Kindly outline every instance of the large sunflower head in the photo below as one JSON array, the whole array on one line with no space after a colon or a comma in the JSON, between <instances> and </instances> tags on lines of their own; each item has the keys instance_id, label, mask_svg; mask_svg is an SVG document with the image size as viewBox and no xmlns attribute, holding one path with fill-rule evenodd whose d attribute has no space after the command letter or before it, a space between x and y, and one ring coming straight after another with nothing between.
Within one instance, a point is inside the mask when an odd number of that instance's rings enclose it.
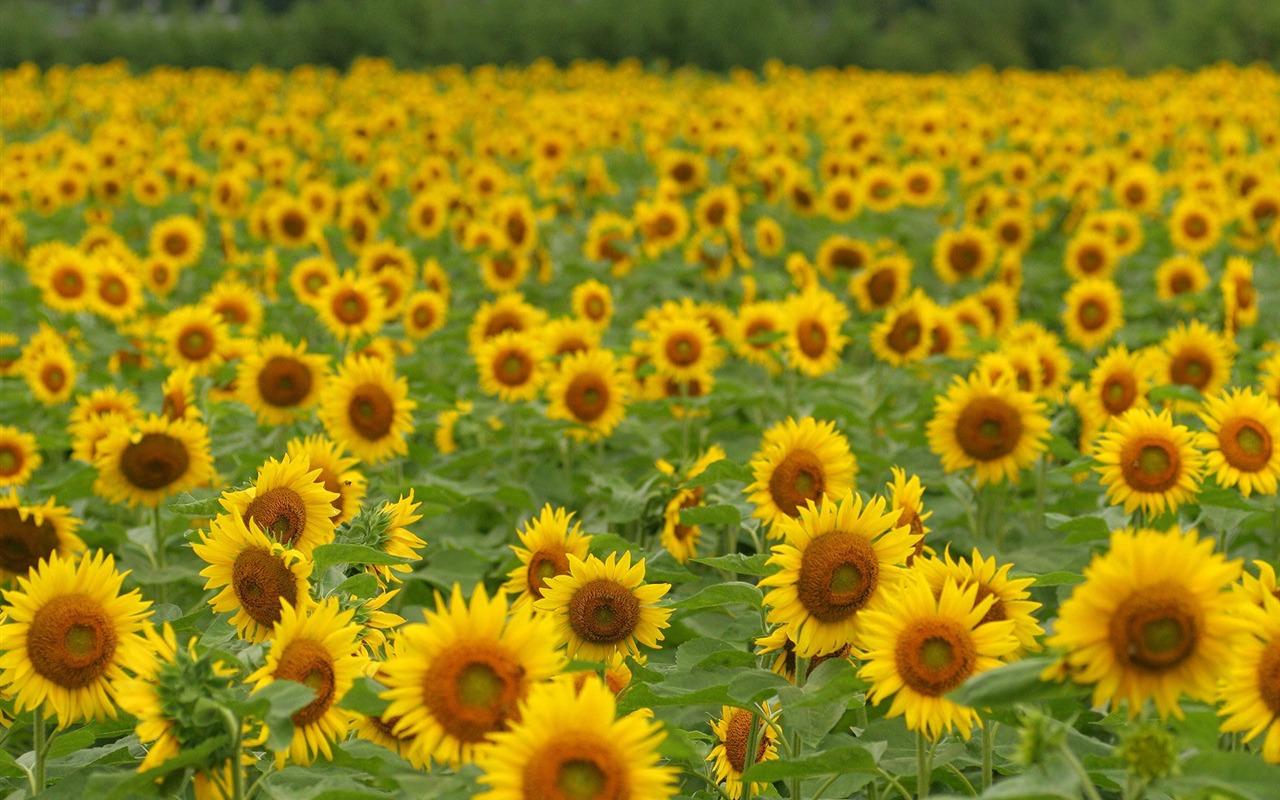
<instances>
[{"instance_id":1,"label":"large sunflower head","mask_svg":"<svg viewBox=\"0 0 1280 800\"><path fill-rule=\"evenodd\" d=\"M481 585L476 588L469 602L463 599L460 587L456 585L448 604L437 592L436 609L425 613L425 623L407 625L399 632L397 650L383 665L379 676L388 688L382 695L391 702L383 717L399 717L395 734L412 737L422 756L453 765L471 762L492 737L519 720L519 705L533 686L558 674L566 661L559 648L561 638L552 619L525 608L508 617L507 601L501 592L490 599Z\"/></svg>"},{"instance_id":2,"label":"large sunflower head","mask_svg":"<svg viewBox=\"0 0 1280 800\"><path fill-rule=\"evenodd\" d=\"M882 594L874 607L864 612L861 637L864 664L859 675L872 683L867 698L877 704L889 696L894 698L886 717L904 716L908 728L934 740L955 728L967 739L978 713L945 697L972 676L1000 665L1000 658L1018 647L1011 620L985 620L994 598L977 599L979 588L975 583L964 588L950 579L937 591L921 576L912 576L895 592Z\"/></svg>"},{"instance_id":3,"label":"large sunflower head","mask_svg":"<svg viewBox=\"0 0 1280 800\"><path fill-rule=\"evenodd\" d=\"M847 489L843 495L828 495L820 507L810 502L795 520L785 516L780 525L786 541L773 546L769 563L780 567L779 571L759 581L760 587L771 587L764 599L768 622L784 624L800 658L828 654L854 642L859 631L859 613L882 592L891 591L901 582L906 559L913 553L913 541L909 528L896 524L900 513L886 507L885 499L876 497L864 504L862 497Z\"/></svg>"},{"instance_id":4,"label":"large sunflower head","mask_svg":"<svg viewBox=\"0 0 1280 800\"><path fill-rule=\"evenodd\" d=\"M979 484L998 482L1005 479L1016 482L1021 470L1029 466L1046 449L1050 424L1042 402L1029 393L1018 389L1012 376L1005 376L995 382L975 374L966 379L957 377L945 396L939 400L927 429L930 448L941 457L944 468L948 473L973 466Z\"/></svg>"},{"instance_id":5,"label":"large sunflower head","mask_svg":"<svg viewBox=\"0 0 1280 800\"><path fill-rule=\"evenodd\" d=\"M744 490L755 507L754 515L773 526L770 536L781 536L778 526L783 518L797 518L807 502L822 503L824 495L839 497L852 488L857 465L846 439L831 422L818 422L809 416L797 422L789 418L766 431L763 438L761 448L751 462L754 479Z\"/></svg>"},{"instance_id":6,"label":"large sunflower head","mask_svg":"<svg viewBox=\"0 0 1280 800\"><path fill-rule=\"evenodd\" d=\"M287 758L300 765L309 765L321 753L327 760L332 758L331 743L342 739L348 732L352 714L337 706L357 678L365 673L368 660L358 646L359 628L352 621L353 612L341 610L336 598L331 598L305 609L297 609L286 603L273 630L273 640L264 665L247 678L257 691L279 680L289 680L304 684L315 691L315 697L305 706L292 715L294 734L288 748L276 753L277 767L282 766Z\"/></svg>"},{"instance_id":7,"label":"large sunflower head","mask_svg":"<svg viewBox=\"0 0 1280 800\"><path fill-rule=\"evenodd\" d=\"M569 656L590 660L605 661L620 650L635 656L639 654L639 645L657 649L673 609L656 606L657 602L670 590L670 584L648 584L644 582L645 562L639 559L633 566L629 550L619 559L614 552L603 561L591 554L584 559L568 554L569 572L545 579L541 598L533 604L537 610L550 616L567 641Z\"/></svg>"},{"instance_id":8,"label":"large sunflower head","mask_svg":"<svg viewBox=\"0 0 1280 800\"><path fill-rule=\"evenodd\" d=\"M248 489L224 493L221 502L228 512L254 522L267 535L284 546L309 555L318 546L332 542L335 531L332 512L334 493L326 490L319 480L319 471L311 468L305 457L286 455L282 460L270 459L260 467L254 485Z\"/></svg>"},{"instance_id":9,"label":"large sunflower head","mask_svg":"<svg viewBox=\"0 0 1280 800\"><path fill-rule=\"evenodd\" d=\"M320 471L315 480L326 490L337 496L331 501L333 508L332 518L335 526L353 519L360 512L368 481L362 473L354 469L359 463L359 459L347 455L342 445L320 434L316 434L302 438L289 440L286 447L287 455L297 458L305 458L312 469Z\"/></svg>"},{"instance_id":10,"label":"large sunflower head","mask_svg":"<svg viewBox=\"0 0 1280 800\"><path fill-rule=\"evenodd\" d=\"M1146 361L1123 346L1117 346L1110 349L1103 357L1099 358L1090 372L1087 387L1091 410L1104 419L1118 416L1134 408L1142 408L1148 405L1147 395L1151 384L1151 377Z\"/></svg>"},{"instance_id":11,"label":"large sunflower head","mask_svg":"<svg viewBox=\"0 0 1280 800\"><path fill-rule=\"evenodd\" d=\"M195 420L171 420L154 415L136 423L136 427L119 429L109 434L98 444L95 465L99 474L94 486L94 492L113 502L127 502L130 506L141 504L154 508L170 496L206 483L212 479L214 473L208 432L203 424Z\"/></svg>"},{"instance_id":12,"label":"large sunflower head","mask_svg":"<svg viewBox=\"0 0 1280 800\"><path fill-rule=\"evenodd\" d=\"M215 517L208 532L202 532L200 542L192 543L193 551L208 565L199 574L207 579L205 590L219 590L208 602L216 613L233 613L232 621L242 638L256 643L266 639L280 620L284 604L300 609L308 604L312 564L302 553L268 537L254 519L233 512Z\"/></svg>"},{"instance_id":13,"label":"large sunflower head","mask_svg":"<svg viewBox=\"0 0 1280 800\"><path fill-rule=\"evenodd\" d=\"M691 313L672 313L661 315L650 328L646 351L660 377L682 382L696 380L711 374L723 360L724 352L710 326L704 319Z\"/></svg>"},{"instance_id":14,"label":"large sunflower head","mask_svg":"<svg viewBox=\"0 0 1280 800\"><path fill-rule=\"evenodd\" d=\"M386 318L386 305L383 293L373 277L348 271L334 277L318 291L314 306L322 322L337 339L349 341L376 334L381 328Z\"/></svg>"},{"instance_id":15,"label":"large sunflower head","mask_svg":"<svg viewBox=\"0 0 1280 800\"><path fill-rule=\"evenodd\" d=\"M552 419L560 419L574 424L567 432L571 437L593 441L610 435L626 413L626 388L628 380L612 351L601 349L592 349L568 355L547 385L546 392L549 402L546 414Z\"/></svg>"},{"instance_id":16,"label":"large sunflower head","mask_svg":"<svg viewBox=\"0 0 1280 800\"><path fill-rule=\"evenodd\" d=\"M383 585L402 582L401 574L412 572L414 568L413 564L422 558L421 550L426 547L426 542L409 529L423 518L417 512L422 504L414 499L414 492L411 488L407 496L402 495L393 503L388 501L381 506L381 514L386 517L386 526L376 526L381 532L375 537L369 537L363 543L389 555L407 560L405 563L385 565L369 565L368 571L375 575Z\"/></svg>"},{"instance_id":17,"label":"large sunflower head","mask_svg":"<svg viewBox=\"0 0 1280 800\"><path fill-rule=\"evenodd\" d=\"M352 453L366 463L374 465L407 451L406 437L413 427L411 413L418 403L408 398L409 388L405 378L396 376L391 364L381 359L355 355L343 362L321 401L319 416L331 438L344 443Z\"/></svg>"},{"instance_id":18,"label":"large sunflower head","mask_svg":"<svg viewBox=\"0 0 1280 800\"><path fill-rule=\"evenodd\" d=\"M292 345L277 333L261 342L238 363L236 385L238 398L253 410L262 424L283 425L294 421L319 402L328 370L328 356L307 353L305 343Z\"/></svg>"},{"instance_id":19,"label":"large sunflower head","mask_svg":"<svg viewBox=\"0 0 1280 800\"><path fill-rule=\"evenodd\" d=\"M53 497L38 505L21 504L17 495L11 491L0 496L0 582L7 583L17 577L24 577L41 562L56 554L66 559L85 549L85 543L75 534L82 522L73 516L69 508L57 505Z\"/></svg>"},{"instance_id":20,"label":"large sunflower head","mask_svg":"<svg viewBox=\"0 0 1280 800\"><path fill-rule=\"evenodd\" d=\"M1175 509L1198 494L1205 458L1195 445L1196 437L1186 426L1175 425L1169 411L1157 413L1148 409L1133 409L1112 421L1112 428L1099 436L1094 453L1103 485L1107 487L1108 501L1124 505L1126 513L1141 508L1145 513L1156 514Z\"/></svg>"},{"instance_id":21,"label":"large sunflower head","mask_svg":"<svg viewBox=\"0 0 1280 800\"><path fill-rule=\"evenodd\" d=\"M1212 699L1225 666L1231 662L1240 622L1233 612L1237 600L1226 590L1241 573L1241 563L1214 551L1213 541L1176 527L1166 531L1125 529L1113 532L1108 553L1095 556L1068 600L1062 604L1049 646L1063 649L1066 672L1078 683L1094 685L1094 706L1127 702L1129 716L1136 717L1150 699L1161 717L1183 717L1178 701L1182 694L1205 701Z\"/></svg>"},{"instance_id":22,"label":"large sunflower head","mask_svg":"<svg viewBox=\"0 0 1280 800\"><path fill-rule=\"evenodd\" d=\"M1222 704L1218 712L1223 718L1219 729L1226 733L1242 733L1244 741L1248 742L1265 732L1261 753L1265 761L1272 764L1280 763L1280 600L1269 593L1258 606L1243 611L1250 634L1239 638L1234 650L1234 657L1225 670L1219 686L1218 696Z\"/></svg>"},{"instance_id":23,"label":"large sunflower head","mask_svg":"<svg viewBox=\"0 0 1280 800\"><path fill-rule=\"evenodd\" d=\"M1280 474L1280 449L1275 445L1280 438L1280 406L1263 392L1250 389L1237 389L1219 396L1208 398L1201 407L1200 416L1207 429L1197 435L1198 444L1205 451L1207 472L1214 475L1221 486L1237 486L1246 498L1255 491L1267 495L1275 495Z\"/></svg>"},{"instance_id":24,"label":"large sunflower head","mask_svg":"<svg viewBox=\"0 0 1280 800\"><path fill-rule=\"evenodd\" d=\"M569 554L584 560L588 555L591 536L582 532L580 524L572 521L573 513L563 508L552 508L548 503L536 518L529 520L517 534L521 543L512 547L521 564L508 573L508 579L503 588L516 597L512 607L518 609L541 598L548 579L569 573Z\"/></svg>"},{"instance_id":25,"label":"large sunflower head","mask_svg":"<svg viewBox=\"0 0 1280 800\"><path fill-rule=\"evenodd\" d=\"M661 724L638 712L618 718L614 694L600 680L588 680L578 691L570 681L553 681L534 687L518 709L519 718L508 730L491 735L493 746L480 751L477 762L482 772L479 781L491 787L477 796L477 800L609 800L613 798L644 798L648 800L669 800L676 795L676 771L660 765L659 745L665 737Z\"/></svg>"},{"instance_id":26,"label":"large sunflower head","mask_svg":"<svg viewBox=\"0 0 1280 800\"><path fill-rule=\"evenodd\" d=\"M125 575L116 571L113 557L100 551L76 558L64 558L54 552L26 576L17 578L17 588L4 591L3 623L0 630L0 683L11 688L17 711L40 708L57 717L60 729L81 720L100 720L116 716L110 682L125 676L124 669L135 669L151 657L141 634L151 605L135 590L123 595L120 589Z\"/></svg>"}]
</instances>

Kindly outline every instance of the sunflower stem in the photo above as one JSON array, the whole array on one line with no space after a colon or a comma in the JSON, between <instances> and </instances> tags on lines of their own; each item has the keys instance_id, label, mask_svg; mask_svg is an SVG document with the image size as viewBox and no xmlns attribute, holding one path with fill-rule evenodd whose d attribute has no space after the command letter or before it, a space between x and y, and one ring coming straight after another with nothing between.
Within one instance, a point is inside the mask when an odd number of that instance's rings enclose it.
<instances>
[{"instance_id":1,"label":"sunflower stem","mask_svg":"<svg viewBox=\"0 0 1280 800\"><path fill-rule=\"evenodd\" d=\"M33 713L33 739L34 761L32 777L32 796L37 796L43 793L46 785L46 766L47 744L45 724L42 706L37 706Z\"/></svg>"},{"instance_id":2,"label":"sunflower stem","mask_svg":"<svg viewBox=\"0 0 1280 800\"><path fill-rule=\"evenodd\" d=\"M1087 771L1071 749L1063 742L1059 744L1059 749L1077 776L1087 800L1102 800Z\"/></svg>"},{"instance_id":3,"label":"sunflower stem","mask_svg":"<svg viewBox=\"0 0 1280 800\"><path fill-rule=\"evenodd\" d=\"M865 732L869 724L866 706L865 696L864 694L863 704L855 710L856 723L859 729L858 737L861 739ZM879 800L879 788L877 782L873 779L868 788L868 794L869 800Z\"/></svg>"},{"instance_id":4,"label":"sunflower stem","mask_svg":"<svg viewBox=\"0 0 1280 800\"><path fill-rule=\"evenodd\" d=\"M917 797L921 800L925 800L929 795L932 770L925 735L919 730L916 734L917 787Z\"/></svg>"},{"instance_id":5,"label":"sunflower stem","mask_svg":"<svg viewBox=\"0 0 1280 800\"><path fill-rule=\"evenodd\" d=\"M998 722L987 719L983 720L982 731L982 772L981 785L984 792L993 784L994 741Z\"/></svg>"},{"instance_id":6,"label":"sunflower stem","mask_svg":"<svg viewBox=\"0 0 1280 800\"><path fill-rule=\"evenodd\" d=\"M747 742L746 755L744 762L745 766L744 771L755 764L754 756L759 746L759 737L760 729L758 717L754 710L750 710L751 719ZM742 800L751 800L753 792L753 784L749 781L742 781ZM747 759L751 759L751 763L745 763Z\"/></svg>"},{"instance_id":7,"label":"sunflower stem","mask_svg":"<svg viewBox=\"0 0 1280 800\"><path fill-rule=\"evenodd\" d=\"M822 797L822 794L842 775L836 774L831 776L814 791L813 798L817 800Z\"/></svg>"},{"instance_id":8,"label":"sunflower stem","mask_svg":"<svg viewBox=\"0 0 1280 800\"><path fill-rule=\"evenodd\" d=\"M804 687L810 665L810 658L797 656L795 662L794 685L798 688ZM798 760L801 754L802 744L798 731L792 738L792 751L789 756L793 760ZM793 777L790 782L791 791L790 796L793 800L800 800L800 788L802 780L800 777Z\"/></svg>"},{"instance_id":9,"label":"sunflower stem","mask_svg":"<svg viewBox=\"0 0 1280 800\"><path fill-rule=\"evenodd\" d=\"M1047 474L1047 458L1042 454L1038 460L1037 475L1035 490L1035 513L1034 530L1042 533L1046 531L1045 514Z\"/></svg>"},{"instance_id":10,"label":"sunflower stem","mask_svg":"<svg viewBox=\"0 0 1280 800\"><path fill-rule=\"evenodd\" d=\"M153 510L153 521L157 572L162 573L166 565L165 546L162 529L161 514L160 506L158 504ZM157 585L157 592L158 602L162 604L167 602L167 585L162 574L160 574L161 581Z\"/></svg>"},{"instance_id":11,"label":"sunflower stem","mask_svg":"<svg viewBox=\"0 0 1280 800\"><path fill-rule=\"evenodd\" d=\"M900 793L905 800L913 800L911 795L895 776L881 768L877 768L877 772L893 787Z\"/></svg>"},{"instance_id":12,"label":"sunflower stem","mask_svg":"<svg viewBox=\"0 0 1280 800\"><path fill-rule=\"evenodd\" d=\"M232 746L232 753L230 769L232 778L232 800L246 800L244 770L241 760L242 740L241 735L242 731L240 721L230 709L222 706L221 711L227 724Z\"/></svg>"},{"instance_id":13,"label":"sunflower stem","mask_svg":"<svg viewBox=\"0 0 1280 800\"><path fill-rule=\"evenodd\" d=\"M979 793L976 789L960 769L953 763L948 763L946 767L964 786L970 796L977 797Z\"/></svg>"}]
</instances>

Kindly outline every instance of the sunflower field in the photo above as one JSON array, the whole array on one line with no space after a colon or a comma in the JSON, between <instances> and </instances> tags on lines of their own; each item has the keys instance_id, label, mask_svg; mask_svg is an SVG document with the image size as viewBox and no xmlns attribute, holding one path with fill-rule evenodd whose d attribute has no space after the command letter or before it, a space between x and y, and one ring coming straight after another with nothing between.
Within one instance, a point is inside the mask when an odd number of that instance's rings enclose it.
<instances>
[{"instance_id":1,"label":"sunflower field","mask_svg":"<svg viewBox=\"0 0 1280 800\"><path fill-rule=\"evenodd\" d=\"M0 795L6 798L645 800L1000 798L1275 798L1280 777L1280 324L1260 312L1280 287L1280 78L1263 65L1127 76L1119 71L913 75L768 65L762 72L649 71L634 63L406 71L366 59L348 69L129 71L122 63L0 73Z\"/></svg>"}]
</instances>

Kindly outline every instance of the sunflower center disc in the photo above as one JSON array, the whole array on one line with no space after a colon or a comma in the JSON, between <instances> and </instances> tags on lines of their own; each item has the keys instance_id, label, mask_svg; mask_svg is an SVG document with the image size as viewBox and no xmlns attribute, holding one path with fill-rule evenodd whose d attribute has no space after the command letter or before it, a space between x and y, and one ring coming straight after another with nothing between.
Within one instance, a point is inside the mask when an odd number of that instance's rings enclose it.
<instances>
[{"instance_id":1,"label":"sunflower center disc","mask_svg":"<svg viewBox=\"0 0 1280 800\"><path fill-rule=\"evenodd\" d=\"M310 369L304 364L292 358L276 356L266 362L258 376L257 383L260 395L270 405L281 408L288 408L298 405L310 393L313 381Z\"/></svg>"},{"instance_id":2,"label":"sunflower center disc","mask_svg":"<svg viewBox=\"0 0 1280 800\"><path fill-rule=\"evenodd\" d=\"M774 502L783 513L794 518L808 501L817 501L821 499L825 486L825 473L821 462L815 454L803 450L797 450L790 453L778 464L770 478L769 485L770 494Z\"/></svg>"},{"instance_id":3,"label":"sunflower center disc","mask_svg":"<svg viewBox=\"0 0 1280 800\"><path fill-rule=\"evenodd\" d=\"M519 354L515 353L509 353L500 361L500 371L503 382L509 385L515 386L523 384L531 372L528 360Z\"/></svg>"},{"instance_id":4,"label":"sunflower center disc","mask_svg":"<svg viewBox=\"0 0 1280 800\"><path fill-rule=\"evenodd\" d=\"M1102 391L1103 402L1109 413L1115 415L1129 409L1136 391L1131 382L1118 377L1114 377L1107 380Z\"/></svg>"},{"instance_id":5,"label":"sunflower center disc","mask_svg":"<svg viewBox=\"0 0 1280 800\"><path fill-rule=\"evenodd\" d=\"M190 330L182 337L181 348L183 355L192 360L198 360L207 357L213 349L211 339L204 330Z\"/></svg>"},{"instance_id":6,"label":"sunflower center disc","mask_svg":"<svg viewBox=\"0 0 1280 800\"><path fill-rule=\"evenodd\" d=\"M463 640L452 644L438 653L424 676L422 687L423 704L448 733L463 742L477 742L483 740L488 734L505 728L508 720L515 716L518 703L525 691L524 668L499 642L491 640Z\"/></svg>"},{"instance_id":7,"label":"sunflower center disc","mask_svg":"<svg viewBox=\"0 0 1280 800\"><path fill-rule=\"evenodd\" d=\"M569 566L566 554L562 551L540 550L532 554L527 571L527 579L529 591L536 599L540 599L548 579L569 572Z\"/></svg>"},{"instance_id":8,"label":"sunflower center disc","mask_svg":"<svg viewBox=\"0 0 1280 800\"><path fill-rule=\"evenodd\" d=\"M1149 587L1123 601L1112 616L1109 633L1110 642L1117 657L1135 666L1154 672L1164 671L1175 667L1191 656L1198 641L1200 622L1197 610L1188 598L1186 588L1166 582Z\"/></svg>"},{"instance_id":9,"label":"sunflower center disc","mask_svg":"<svg viewBox=\"0 0 1280 800\"><path fill-rule=\"evenodd\" d=\"M306 639L298 639L288 645L282 653L274 674L277 680L289 680L301 683L315 690L316 696L310 703L292 715L292 721L297 726L306 726L316 722L328 711L335 698L335 678L333 657L321 642Z\"/></svg>"},{"instance_id":10,"label":"sunflower center disc","mask_svg":"<svg viewBox=\"0 0 1280 800\"><path fill-rule=\"evenodd\" d=\"M251 519L255 521L277 541L288 546L294 545L304 532L307 521L307 512L305 502L294 490L286 487L276 487L255 497L250 503L245 513L246 520Z\"/></svg>"},{"instance_id":11,"label":"sunflower center disc","mask_svg":"<svg viewBox=\"0 0 1280 800\"><path fill-rule=\"evenodd\" d=\"M1082 325L1087 329L1093 330L1101 326L1105 321L1105 315L1100 305L1095 301L1090 300L1086 302L1081 306L1080 315Z\"/></svg>"},{"instance_id":12,"label":"sunflower center disc","mask_svg":"<svg viewBox=\"0 0 1280 800\"><path fill-rule=\"evenodd\" d=\"M395 408L390 396L379 386L367 384L360 387L353 392L348 405L348 418L355 431L365 438L371 440L381 439L389 433L394 422Z\"/></svg>"},{"instance_id":13,"label":"sunflower center disc","mask_svg":"<svg viewBox=\"0 0 1280 800\"><path fill-rule=\"evenodd\" d=\"M458 678L458 696L460 701L468 706L488 708L500 699L505 683L493 668L485 664L472 664L464 669Z\"/></svg>"},{"instance_id":14,"label":"sunflower center disc","mask_svg":"<svg viewBox=\"0 0 1280 800\"><path fill-rule=\"evenodd\" d=\"M270 627L280 620L282 601L297 604L297 583L292 573L280 558L264 548L254 546L239 553L232 565L232 586L235 594L245 612L260 626Z\"/></svg>"},{"instance_id":15,"label":"sunflower center disc","mask_svg":"<svg viewBox=\"0 0 1280 800\"><path fill-rule=\"evenodd\" d=\"M931 670L936 671L942 670L951 664L954 659L954 649L950 642L943 638L930 638L922 645L920 653L921 663Z\"/></svg>"},{"instance_id":16,"label":"sunflower center disc","mask_svg":"<svg viewBox=\"0 0 1280 800\"><path fill-rule=\"evenodd\" d=\"M0 451L0 474L12 474L17 472L17 468L21 463L17 455L12 450L4 449Z\"/></svg>"},{"instance_id":17,"label":"sunflower center disc","mask_svg":"<svg viewBox=\"0 0 1280 800\"><path fill-rule=\"evenodd\" d=\"M810 358L816 358L822 355L826 350L828 337L826 332L821 324L813 320L805 320L797 327L797 338L801 351Z\"/></svg>"},{"instance_id":18,"label":"sunflower center disc","mask_svg":"<svg viewBox=\"0 0 1280 800\"><path fill-rule=\"evenodd\" d=\"M115 626L109 615L98 603L86 596L77 594L53 597L35 613L27 633L28 656L35 671L55 684L68 689L78 689L89 685L101 677L110 665L118 641Z\"/></svg>"},{"instance_id":19,"label":"sunflower center disc","mask_svg":"<svg viewBox=\"0 0 1280 800\"><path fill-rule=\"evenodd\" d=\"M955 431L957 443L971 457L980 461L998 460L1014 451L1021 438L1023 423L1016 409L1000 398L986 397L973 399L961 411L957 420Z\"/></svg>"},{"instance_id":20,"label":"sunflower center disc","mask_svg":"<svg viewBox=\"0 0 1280 800\"><path fill-rule=\"evenodd\" d=\"M1249 419L1238 419L1233 424L1226 426L1220 434L1220 443L1223 455L1230 464L1238 469L1248 472L1256 472L1264 468L1270 460L1272 449L1270 433L1256 421ZM1233 436L1228 428L1235 428Z\"/></svg>"},{"instance_id":21,"label":"sunflower center disc","mask_svg":"<svg viewBox=\"0 0 1280 800\"><path fill-rule=\"evenodd\" d=\"M126 479L135 486L145 490L157 490L169 485L185 474L189 465L189 456L183 442L164 433L146 433L136 442L130 443L121 455L120 469Z\"/></svg>"},{"instance_id":22,"label":"sunflower center disc","mask_svg":"<svg viewBox=\"0 0 1280 800\"><path fill-rule=\"evenodd\" d=\"M1259 660L1257 675L1257 683L1261 698L1273 715L1280 714L1280 639L1273 639L1265 648Z\"/></svg>"},{"instance_id":23,"label":"sunflower center disc","mask_svg":"<svg viewBox=\"0 0 1280 800\"><path fill-rule=\"evenodd\" d=\"M24 520L17 508L0 508L0 568L16 575L23 575L56 550L58 543L57 531L46 517L41 525L36 525L33 517L29 516Z\"/></svg>"},{"instance_id":24,"label":"sunflower center disc","mask_svg":"<svg viewBox=\"0 0 1280 800\"><path fill-rule=\"evenodd\" d=\"M812 540L802 555L796 586L799 600L808 612L822 623L833 623L845 619L866 605L878 585L879 563L871 543L863 537L846 531L835 530L821 534Z\"/></svg>"},{"instance_id":25,"label":"sunflower center disc","mask_svg":"<svg viewBox=\"0 0 1280 800\"><path fill-rule=\"evenodd\" d=\"M920 618L906 622L895 647L895 665L905 685L921 694L932 697L940 697L958 686L971 675L975 667L977 655L969 631L953 620L942 618Z\"/></svg>"},{"instance_id":26,"label":"sunflower center disc","mask_svg":"<svg viewBox=\"0 0 1280 800\"><path fill-rule=\"evenodd\" d=\"M599 796L607 781L607 776L593 761L574 759L561 764L557 781L557 786L565 800L592 800Z\"/></svg>"},{"instance_id":27,"label":"sunflower center disc","mask_svg":"<svg viewBox=\"0 0 1280 800\"><path fill-rule=\"evenodd\" d=\"M739 710L733 712L727 724L724 739L725 754L733 770L740 775L746 769L747 750L753 716L751 712ZM752 763L757 763L767 750L769 745L768 730L761 730L755 758ZM762 727L759 722L756 727Z\"/></svg>"},{"instance_id":28,"label":"sunflower center disc","mask_svg":"<svg viewBox=\"0 0 1280 800\"><path fill-rule=\"evenodd\" d=\"M667 348L667 354L671 361L679 366L688 366L696 361L700 353L700 348L697 342L684 334L670 341Z\"/></svg>"},{"instance_id":29,"label":"sunflower center disc","mask_svg":"<svg viewBox=\"0 0 1280 800\"><path fill-rule=\"evenodd\" d=\"M578 590L569 601L568 616L571 628L581 639L594 644L615 644L624 640L633 633L640 620L640 602L628 588L612 580L601 578L587 583Z\"/></svg>"}]
</instances>

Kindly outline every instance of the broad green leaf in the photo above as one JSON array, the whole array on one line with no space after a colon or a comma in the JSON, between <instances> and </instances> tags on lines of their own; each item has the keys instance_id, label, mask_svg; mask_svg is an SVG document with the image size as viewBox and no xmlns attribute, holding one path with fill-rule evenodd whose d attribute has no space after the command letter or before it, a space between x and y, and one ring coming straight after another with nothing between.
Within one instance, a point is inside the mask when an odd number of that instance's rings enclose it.
<instances>
[{"instance_id":1,"label":"broad green leaf","mask_svg":"<svg viewBox=\"0 0 1280 800\"><path fill-rule=\"evenodd\" d=\"M766 553L747 555L736 553L726 555L711 557L690 559L694 563L703 564L714 568L727 570L742 575L765 576L773 573L774 569L766 565L771 555Z\"/></svg>"},{"instance_id":2,"label":"broad green leaf","mask_svg":"<svg viewBox=\"0 0 1280 800\"><path fill-rule=\"evenodd\" d=\"M380 697L380 693L386 689L382 685L370 678L362 676L356 680L346 694L338 704L341 708L359 713L369 717L381 717L391 702Z\"/></svg>"},{"instance_id":3,"label":"broad green leaf","mask_svg":"<svg viewBox=\"0 0 1280 800\"><path fill-rule=\"evenodd\" d=\"M391 555L375 548L364 545L332 543L316 547L312 554L315 569L317 573L337 564L354 565L391 565L407 563L407 559Z\"/></svg>"},{"instance_id":4,"label":"broad green leaf","mask_svg":"<svg viewBox=\"0 0 1280 800\"><path fill-rule=\"evenodd\" d=\"M743 483L751 483L754 479L753 474L750 468L725 459L711 463L702 473L682 484L681 488L689 489L727 481Z\"/></svg>"},{"instance_id":5,"label":"broad green leaf","mask_svg":"<svg viewBox=\"0 0 1280 800\"><path fill-rule=\"evenodd\" d=\"M778 760L756 763L744 773L743 779L759 782L771 782L793 778L804 778L847 773L877 773L876 759L871 752L860 746L846 746L813 754L797 760Z\"/></svg>"},{"instance_id":6,"label":"broad green leaf","mask_svg":"<svg viewBox=\"0 0 1280 800\"><path fill-rule=\"evenodd\" d=\"M219 501L221 494L220 492L211 496L197 497L189 493L184 493L166 504L167 511L182 515L194 517L216 517L224 511Z\"/></svg>"},{"instance_id":7,"label":"broad green leaf","mask_svg":"<svg viewBox=\"0 0 1280 800\"><path fill-rule=\"evenodd\" d=\"M761 669L754 669L741 672L733 677L728 686L728 693L735 700L743 704L750 704L760 702L776 695L781 688L791 686L790 682L783 677L769 670Z\"/></svg>"},{"instance_id":8,"label":"broad green leaf","mask_svg":"<svg viewBox=\"0 0 1280 800\"><path fill-rule=\"evenodd\" d=\"M1055 571L1040 575L1035 577L1035 585L1044 587L1076 584L1083 581L1083 576L1069 571Z\"/></svg>"},{"instance_id":9,"label":"broad green leaf","mask_svg":"<svg viewBox=\"0 0 1280 800\"><path fill-rule=\"evenodd\" d=\"M1047 682L1040 679L1042 673L1057 662L1058 657L1046 655L1028 658L1000 666L972 677L957 689L949 694L948 698L962 705L978 708L991 708L1085 694L1085 688L1071 682Z\"/></svg>"},{"instance_id":10,"label":"broad green leaf","mask_svg":"<svg viewBox=\"0 0 1280 800\"><path fill-rule=\"evenodd\" d=\"M741 523L741 513L736 506L725 504L704 506L695 506L680 510L680 523L686 525L715 525L736 526Z\"/></svg>"},{"instance_id":11,"label":"broad green leaf","mask_svg":"<svg viewBox=\"0 0 1280 800\"><path fill-rule=\"evenodd\" d=\"M741 582L727 582L712 585L685 599L675 603L675 608L687 610L700 610L734 604L742 604L757 608L761 607L763 599L762 591L752 584Z\"/></svg>"}]
</instances>

